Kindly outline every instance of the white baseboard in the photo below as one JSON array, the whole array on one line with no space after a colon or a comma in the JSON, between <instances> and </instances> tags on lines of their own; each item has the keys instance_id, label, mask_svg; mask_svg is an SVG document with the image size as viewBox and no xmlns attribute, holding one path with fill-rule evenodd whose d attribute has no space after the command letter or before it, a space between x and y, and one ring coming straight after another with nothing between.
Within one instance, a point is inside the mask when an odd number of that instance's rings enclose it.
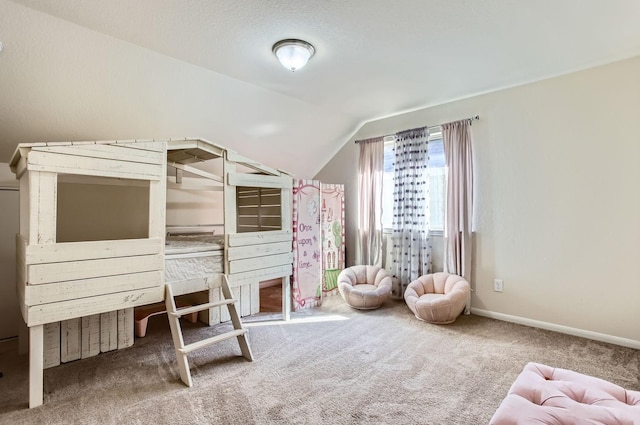
<instances>
[{"instance_id":1,"label":"white baseboard","mask_svg":"<svg viewBox=\"0 0 640 425\"><path fill-rule=\"evenodd\" d=\"M640 341L624 338L614 336L556 324L496 312L475 308L471 308L471 313L476 315L523 325L562 333L617 345L635 349L640 349Z\"/></svg>"}]
</instances>

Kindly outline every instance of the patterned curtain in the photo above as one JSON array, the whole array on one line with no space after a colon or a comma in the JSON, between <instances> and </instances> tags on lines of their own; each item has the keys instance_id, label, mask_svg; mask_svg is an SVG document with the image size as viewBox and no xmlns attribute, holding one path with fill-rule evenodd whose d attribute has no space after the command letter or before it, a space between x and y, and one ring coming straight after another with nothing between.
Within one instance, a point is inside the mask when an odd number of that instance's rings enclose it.
<instances>
[{"instance_id":1,"label":"patterned curtain","mask_svg":"<svg viewBox=\"0 0 640 425\"><path fill-rule=\"evenodd\" d=\"M429 240L428 222L429 218L429 195L427 171L428 153L428 132L427 128L398 132L394 148L395 157L394 166L394 205L392 231L392 241L393 245L392 254L392 271L394 279L392 297L402 298L408 284L422 275L430 273L431 269L431 248Z\"/></svg>"}]
</instances>

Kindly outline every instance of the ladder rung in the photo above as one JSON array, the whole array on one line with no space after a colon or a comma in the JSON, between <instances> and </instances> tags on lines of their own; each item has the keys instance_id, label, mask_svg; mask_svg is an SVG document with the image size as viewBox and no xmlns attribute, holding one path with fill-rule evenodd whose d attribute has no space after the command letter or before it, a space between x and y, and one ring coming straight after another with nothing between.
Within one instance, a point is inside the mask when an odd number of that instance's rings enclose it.
<instances>
[{"instance_id":1,"label":"ladder rung","mask_svg":"<svg viewBox=\"0 0 640 425\"><path fill-rule=\"evenodd\" d=\"M202 311L207 309L224 305L232 304L237 302L237 299L225 299L218 301L209 303L201 304L195 306L182 308L177 309L175 313L168 313L174 316L178 317L186 315L192 313Z\"/></svg>"},{"instance_id":2,"label":"ladder rung","mask_svg":"<svg viewBox=\"0 0 640 425\"><path fill-rule=\"evenodd\" d=\"M187 345L183 348L179 348L179 351L184 354L186 354L198 349L205 347L218 342L224 341L224 340L243 335L247 333L247 329L238 329L212 337Z\"/></svg>"}]
</instances>

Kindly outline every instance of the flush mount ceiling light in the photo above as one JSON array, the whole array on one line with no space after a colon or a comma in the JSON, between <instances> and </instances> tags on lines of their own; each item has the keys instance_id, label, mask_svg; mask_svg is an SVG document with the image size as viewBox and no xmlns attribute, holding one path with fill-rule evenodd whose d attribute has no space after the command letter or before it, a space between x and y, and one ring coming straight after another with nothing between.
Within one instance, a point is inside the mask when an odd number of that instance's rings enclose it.
<instances>
[{"instance_id":1,"label":"flush mount ceiling light","mask_svg":"<svg viewBox=\"0 0 640 425\"><path fill-rule=\"evenodd\" d=\"M315 48L309 43L305 41L296 39L285 39L274 44L272 50L275 55L283 66L293 72L305 66L309 60L315 53Z\"/></svg>"}]
</instances>

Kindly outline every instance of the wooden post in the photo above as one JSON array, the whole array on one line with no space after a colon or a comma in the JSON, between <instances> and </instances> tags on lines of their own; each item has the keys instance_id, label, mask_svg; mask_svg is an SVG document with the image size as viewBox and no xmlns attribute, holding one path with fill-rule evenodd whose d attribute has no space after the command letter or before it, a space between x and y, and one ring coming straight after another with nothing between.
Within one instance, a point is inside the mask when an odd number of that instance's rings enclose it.
<instances>
[{"instance_id":1,"label":"wooden post","mask_svg":"<svg viewBox=\"0 0 640 425\"><path fill-rule=\"evenodd\" d=\"M281 216L282 230L292 230L292 213L293 197L292 188L283 188L281 191ZM291 304L291 292L290 277L287 276L282 278L282 318L286 321L290 320ZM291 252L293 249L293 245L291 245Z\"/></svg>"},{"instance_id":2,"label":"wooden post","mask_svg":"<svg viewBox=\"0 0 640 425\"><path fill-rule=\"evenodd\" d=\"M290 320L291 306L291 292L290 277L286 276L282 278L283 289L282 287L282 318L286 321Z\"/></svg>"},{"instance_id":3,"label":"wooden post","mask_svg":"<svg viewBox=\"0 0 640 425\"><path fill-rule=\"evenodd\" d=\"M29 244L38 244L55 243L56 239L57 186L57 173L48 172L28 171L26 175L28 179L28 201L29 211L28 216ZM44 338L44 325L37 325L29 328L29 404L30 408L42 405L43 401ZM60 342L58 338L58 349Z\"/></svg>"},{"instance_id":4,"label":"wooden post","mask_svg":"<svg viewBox=\"0 0 640 425\"><path fill-rule=\"evenodd\" d=\"M225 185L223 195L224 221L225 245L224 271L225 275L230 273L230 265L228 251L228 245L229 235L237 233L237 204L236 202L237 190L236 186L230 184L230 175L235 174L236 168L236 164L228 159L228 151L226 151L223 160L223 175ZM210 295L210 303L222 299L220 292L217 289L209 291ZM220 321L227 321L231 319L227 308L220 308ZM240 296L240 301L239 305L241 306L243 302L241 288L237 288L237 292Z\"/></svg>"},{"instance_id":5,"label":"wooden post","mask_svg":"<svg viewBox=\"0 0 640 425\"><path fill-rule=\"evenodd\" d=\"M56 224L57 202L57 173L45 172L32 171L28 173L30 176L30 191L29 244L44 244L56 242Z\"/></svg>"},{"instance_id":6,"label":"wooden post","mask_svg":"<svg viewBox=\"0 0 640 425\"><path fill-rule=\"evenodd\" d=\"M37 407L43 404L43 354L44 350L43 345L44 340L43 325L29 327L29 407L32 408Z\"/></svg>"},{"instance_id":7,"label":"wooden post","mask_svg":"<svg viewBox=\"0 0 640 425\"><path fill-rule=\"evenodd\" d=\"M19 180L20 188L19 194L20 210L20 218L19 222L20 230L20 235L27 241L29 241L29 224L30 189L29 191L30 182L29 173L23 173ZM29 332L26 325L27 317L23 316L24 324L19 329L19 353L24 354L28 353L29 345ZM24 258L18 266L24 268ZM20 281L15 284L21 285ZM17 288L19 292L21 288Z\"/></svg>"},{"instance_id":8,"label":"wooden post","mask_svg":"<svg viewBox=\"0 0 640 425\"><path fill-rule=\"evenodd\" d=\"M165 233L166 225L166 219L165 221L166 211L166 156L164 158L164 163L162 166L162 174L158 180L150 181L149 192L149 238L153 238L158 237L163 238ZM164 244L161 248L161 253L164 254ZM166 143L163 144L166 149Z\"/></svg>"}]
</instances>

